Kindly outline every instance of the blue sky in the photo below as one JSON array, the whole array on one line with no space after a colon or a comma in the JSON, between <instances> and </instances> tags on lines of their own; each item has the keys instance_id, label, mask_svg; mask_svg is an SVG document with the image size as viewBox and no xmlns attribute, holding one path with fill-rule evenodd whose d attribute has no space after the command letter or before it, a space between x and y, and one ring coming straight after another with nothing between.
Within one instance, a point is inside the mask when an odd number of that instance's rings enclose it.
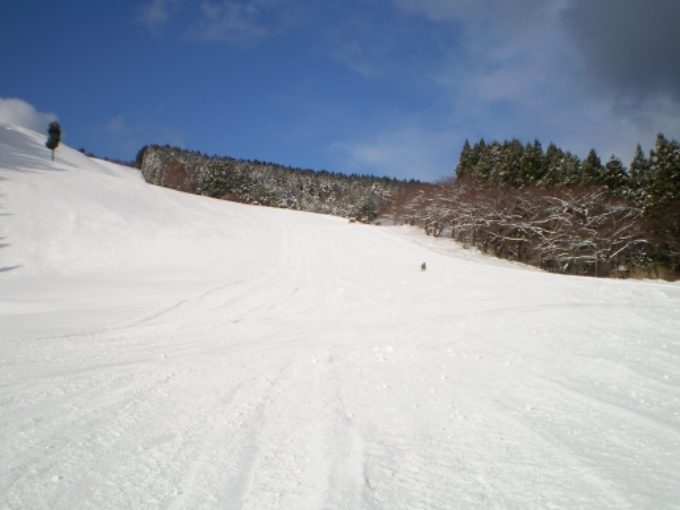
<instances>
[{"instance_id":1,"label":"blue sky","mask_svg":"<svg viewBox=\"0 0 680 510\"><path fill-rule=\"evenodd\" d=\"M582 156L593 146L605 160L613 152L628 161L637 142L649 149L657 132L680 139L680 2L623 0L342 0L141 0L52 2L27 0L5 3L0 21L2 71L0 75L0 119L39 126L56 116L64 128L64 143L106 156L130 160L145 143L167 143L214 154L271 161L302 167L433 180L451 175L464 139L538 138L545 146L551 141Z\"/></svg>"}]
</instances>

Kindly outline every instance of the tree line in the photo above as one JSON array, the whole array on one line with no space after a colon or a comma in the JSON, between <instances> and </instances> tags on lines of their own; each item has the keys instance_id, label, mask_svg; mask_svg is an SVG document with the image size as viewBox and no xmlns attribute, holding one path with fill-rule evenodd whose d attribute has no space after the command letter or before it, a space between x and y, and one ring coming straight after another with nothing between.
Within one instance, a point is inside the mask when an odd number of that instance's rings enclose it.
<instances>
[{"instance_id":1,"label":"tree line","mask_svg":"<svg viewBox=\"0 0 680 510\"><path fill-rule=\"evenodd\" d=\"M396 196L392 212L396 221L420 225L431 235L449 235L465 244L495 255L536 265L552 271L572 274L626 276L635 274L676 278L680 275L680 143L659 133L654 147L646 154L638 144L631 164L626 168L618 157L612 156L604 165L594 149L583 160L551 143L544 151L539 141L523 145L519 140L486 143L483 139L473 145L465 141L453 182L447 185L430 186L424 185L404 189Z\"/></svg>"},{"instance_id":2,"label":"tree line","mask_svg":"<svg viewBox=\"0 0 680 510\"><path fill-rule=\"evenodd\" d=\"M143 148L137 156L137 164L147 182L184 191L216 198L251 204L293 209L355 218L359 221L370 222L376 219L382 207L391 200L392 195L403 182L392 178L353 174L349 175L326 171L315 171L255 160L244 160L227 157L208 156L197 151L189 151L169 146L150 145Z\"/></svg>"},{"instance_id":3,"label":"tree line","mask_svg":"<svg viewBox=\"0 0 680 510\"><path fill-rule=\"evenodd\" d=\"M654 208L680 198L680 143L659 133L654 147L646 155L639 143L636 147L635 154L628 168L614 154L603 164L595 149L591 149L586 158L582 160L572 153L561 149L552 142L544 151L539 140L524 145L517 139L487 143L482 139L472 146L467 139L463 146L456 171L457 177L471 177L491 182L519 187L525 186L556 187L581 185L606 187L611 191L634 200L642 206Z\"/></svg>"}]
</instances>

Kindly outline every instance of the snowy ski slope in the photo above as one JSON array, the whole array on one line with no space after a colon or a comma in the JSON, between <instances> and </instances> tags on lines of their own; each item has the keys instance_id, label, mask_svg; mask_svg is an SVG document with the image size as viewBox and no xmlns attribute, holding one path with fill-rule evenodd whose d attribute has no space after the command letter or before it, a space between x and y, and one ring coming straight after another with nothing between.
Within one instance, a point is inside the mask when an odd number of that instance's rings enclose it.
<instances>
[{"instance_id":1,"label":"snowy ski slope","mask_svg":"<svg viewBox=\"0 0 680 510\"><path fill-rule=\"evenodd\" d=\"M0 509L95 509L118 508L222 509L680 508L680 285L651 281L616 281L557 276L485 258L403 228L350 225L343 219L224 202L148 186L135 170L95 160L61 145L52 164L42 134L0 125Z\"/></svg>"}]
</instances>

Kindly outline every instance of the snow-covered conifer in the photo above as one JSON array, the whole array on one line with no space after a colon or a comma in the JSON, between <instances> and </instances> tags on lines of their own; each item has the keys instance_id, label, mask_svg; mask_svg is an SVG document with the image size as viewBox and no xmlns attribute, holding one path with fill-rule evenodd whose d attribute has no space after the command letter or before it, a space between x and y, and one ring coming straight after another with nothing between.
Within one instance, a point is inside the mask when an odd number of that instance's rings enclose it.
<instances>
[{"instance_id":1,"label":"snow-covered conifer","mask_svg":"<svg viewBox=\"0 0 680 510\"><path fill-rule=\"evenodd\" d=\"M45 144L47 148L51 150L51 158L54 162L54 151L58 146L60 142L61 138L61 128L58 122L54 121L49 124L48 129L48 138Z\"/></svg>"}]
</instances>

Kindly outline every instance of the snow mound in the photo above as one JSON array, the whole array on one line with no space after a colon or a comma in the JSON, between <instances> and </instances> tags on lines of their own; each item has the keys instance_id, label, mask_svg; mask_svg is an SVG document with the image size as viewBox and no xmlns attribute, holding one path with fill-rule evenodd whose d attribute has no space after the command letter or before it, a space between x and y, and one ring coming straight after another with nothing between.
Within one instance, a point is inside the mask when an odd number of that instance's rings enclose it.
<instances>
[{"instance_id":1,"label":"snow mound","mask_svg":"<svg viewBox=\"0 0 680 510\"><path fill-rule=\"evenodd\" d=\"M582 508L670 508L678 505L680 470L680 285L654 282L601 280L551 275L499 262L415 234L413 230L349 224L338 218L223 202L147 185L136 170L88 158L62 144L52 163L42 134L0 124L0 451L0 508L8 508Z\"/></svg>"}]
</instances>

